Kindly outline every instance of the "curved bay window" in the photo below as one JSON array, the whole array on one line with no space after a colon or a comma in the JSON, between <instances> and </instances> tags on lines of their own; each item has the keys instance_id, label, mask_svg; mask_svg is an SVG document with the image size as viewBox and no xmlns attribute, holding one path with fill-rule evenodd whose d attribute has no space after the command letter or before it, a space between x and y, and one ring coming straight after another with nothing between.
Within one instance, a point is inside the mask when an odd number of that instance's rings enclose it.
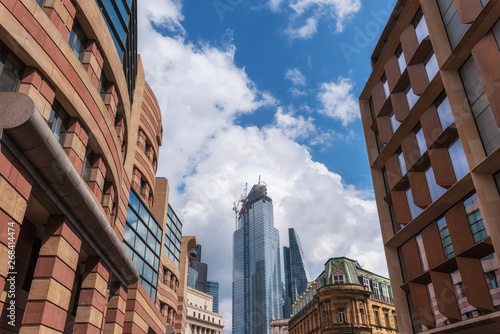
<instances>
[{"instance_id":1,"label":"curved bay window","mask_svg":"<svg viewBox=\"0 0 500 334\"><path fill-rule=\"evenodd\" d=\"M162 229L145 204L141 200L139 195L132 189L129 196L129 205L127 213L126 223L123 242L126 250L132 259L140 274L140 279L141 283L153 301L156 301L156 296L161 248Z\"/></svg>"}]
</instances>

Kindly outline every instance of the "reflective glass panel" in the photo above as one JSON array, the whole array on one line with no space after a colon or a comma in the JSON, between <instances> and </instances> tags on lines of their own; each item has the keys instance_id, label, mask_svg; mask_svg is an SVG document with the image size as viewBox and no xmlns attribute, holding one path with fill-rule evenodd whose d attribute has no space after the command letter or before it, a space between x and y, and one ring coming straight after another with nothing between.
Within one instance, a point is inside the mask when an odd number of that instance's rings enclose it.
<instances>
[{"instance_id":1,"label":"reflective glass panel","mask_svg":"<svg viewBox=\"0 0 500 334\"><path fill-rule=\"evenodd\" d=\"M450 155L451 160L457 181L459 180L469 172L469 168L466 159L460 139L456 141L450 146L448 150Z\"/></svg>"}]
</instances>

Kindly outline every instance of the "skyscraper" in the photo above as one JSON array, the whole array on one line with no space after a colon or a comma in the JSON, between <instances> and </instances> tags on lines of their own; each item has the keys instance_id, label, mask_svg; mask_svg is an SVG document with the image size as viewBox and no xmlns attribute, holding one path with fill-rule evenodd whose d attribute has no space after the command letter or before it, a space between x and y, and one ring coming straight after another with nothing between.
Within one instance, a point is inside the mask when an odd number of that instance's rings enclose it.
<instances>
[{"instance_id":1,"label":"skyscraper","mask_svg":"<svg viewBox=\"0 0 500 334\"><path fill-rule=\"evenodd\" d=\"M219 313L219 293L220 289L219 286L219 282L213 281L207 281L207 292L205 292L213 297L213 312L218 313Z\"/></svg>"},{"instance_id":2,"label":"skyscraper","mask_svg":"<svg viewBox=\"0 0 500 334\"><path fill-rule=\"evenodd\" d=\"M190 286L203 292L207 293L207 286L208 264L201 262L201 258L202 248L200 244L197 244L195 248L196 252L196 256L190 258L189 263L190 270L189 271L190 274L196 272L196 287L190 284ZM194 278L191 278L191 280L194 284Z\"/></svg>"},{"instance_id":3,"label":"skyscraper","mask_svg":"<svg viewBox=\"0 0 500 334\"><path fill-rule=\"evenodd\" d=\"M282 318L281 274L279 248L279 232L274 226L272 199L267 194L267 186L262 183L253 186L249 194L242 199L242 206L238 213L236 230L233 235L233 289L232 334L263 334L269 332L269 324L272 317Z\"/></svg>"},{"instance_id":4,"label":"skyscraper","mask_svg":"<svg viewBox=\"0 0 500 334\"><path fill-rule=\"evenodd\" d=\"M289 318L290 316L291 307L299 296L306 290L308 281L307 269L303 261L303 252L299 237L293 228L289 228L289 247L283 247L285 272L285 293L284 314L284 318Z\"/></svg>"},{"instance_id":5,"label":"skyscraper","mask_svg":"<svg viewBox=\"0 0 500 334\"><path fill-rule=\"evenodd\" d=\"M398 0L371 58L372 72L359 100L376 200L390 277L394 290L394 299L398 312L398 326L401 333L498 333L500 318L499 282L500 278L500 205L500 106L499 102L500 52L500 5L499 1L475 0Z\"/></svg>"}]
</instances>

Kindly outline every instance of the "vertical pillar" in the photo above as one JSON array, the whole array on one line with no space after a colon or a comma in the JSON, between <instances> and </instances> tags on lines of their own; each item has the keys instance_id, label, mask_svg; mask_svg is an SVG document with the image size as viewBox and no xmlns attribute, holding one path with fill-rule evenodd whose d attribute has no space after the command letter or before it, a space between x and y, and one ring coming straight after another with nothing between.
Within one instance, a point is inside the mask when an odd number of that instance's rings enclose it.
<instances>
[{"instance_id":1,"label":"vertical pillar","mask_svg":"<svg viewBox=\"0 0 500 334\"><path fill-rule=\"evenodd\" d=\"M123 143L124 131L124 121L123 116L117 116L115 120L115 131L121 145ZM106 101L105 102L106 104Z\"/></svg>"},{"instance_id":2,"label":"vertical pillar","mask_svg":"<svg viewBox=\"0 0 500 334\"><path fill-rule=\"evenodd\" d=\"M165 272L164 283L166 286L170 287L171 275L172 275L171 271L167 269Z\"/></svg>"},{"instance_id":3,"label":"vertical pillar","mask_svg":"<svg viewBox=\"0 0 500 334\"><path fill-rule=\"evenodd\" d=\"M108 291L109 270L100 257L89 257L87 261L86 275L82 283L79 301L75 320L74 333L79 334L87 333L92 334L94 333L99 334L102 328L103 322L103 316L108 297Z\"/></svg>"},{"instance_id":4,"label":"vertical pillar","mask_svg":"<svg viewBox=\"0 0 500 334\"><path fill-rule=\"evenodd\" d=\"M109 295L110 295L107 311L105 319L105 323L104 327L103 334L118 334L122 333L124 324L125 316L126 305L127 295L127 291L125 287L119 282L115 282L111 287Z\"/></svg>"},{"instance_id":5,"label":"vertical pillar","mask_svg":"<svg viewBox=\"0 0 500 334\"><path fill-rule=\"evenodd\" d=\"M82 171L83 163L85 157L85 153L88 142L88 134L84 127L81 123L78 118L70 118L68 129L66 133L64 141L63 148L66 154L67 154L75 169L79 173Z\"/></svg>"},{"instance_id":6,"label":"vertical pillar","mask_svg":"<svg viewBox=\"0 0 500 334\"><path fill-rule=\"evenodd\" d=\"M147 138L145 133L140 129L137 138L137 145L140 150L143 151L145 150L146 142Z\"/></svg>"},{"instance_id":7,"label":"vertical pillar","mask_svg":"<svg viewBox=\"0 0 500 334\"><path fill-rule=\"evenodd\" d=\"M108 112L108 113L115 124L116 124L116 117L118 102L118 98L115 85L114 83L108 83L108 86L103 88L105 92L104 99L104 103ZM120 120L123 122L123 119Z\"/></svg>"},{"instance_id":8,"label":"vertical pillar","mask_svg":"<svg viewBox=\"0 0 500 334\"><path fill-rule=\"evenodd\" d=\"M95 154L94 159L92 166L88 185L91 190L100 203L102 200L103 192L105 180L106 170L106 166L102 155Z\"/></svg>"},{"instance_id":9,"label":"vertical pillar","mask_svg":"<svg viewBox=\"0 0 500 334\"><path fill-rule=\"evenodd\" d=\"M133 189L135 189L138 193L140 190L141 180L142 176L140 172L137 168L134 168L133 171L131 183Z\"/></svg>"},{"instance_id":10,"label":"vertical pillar","mask_svg":"<svg viewBox=\"0 0 500 334\"><path fill-rule=\"evenodd\" d=\"M64 332L67 314L71 298L71 292L75 278L75 272L77 268L81 243L81 238L65 216L51 216L47 223L45 237L41 248L29 294L20 332L21 334L47 332Z\"/></svg>"},{"instance_id":11,"label":"vertical pillar","mask_svg":"<svg viewBox=\"0 0 500 334\"><path fill-rule=\"evenodd\" d=\"M105 182L103 191L102 206L107 217L108 221L113 221L110 217L114 214L113 211L113 206L115 195L115 191L112 182Z\"/></svg>"},{"instance_id":12,"label":"vertical pillar","mask_svg":"<svg viewBox=\"0 0 500 334\"><path fill-rule=\"evenodd\" d=\"M24 71L18 91L27 95L32 99L36 107L46 121L48 120L53 102L55 97L55 92L53 88L43 76L38 69L31 67L27 67Z\"/></svg>"},{"instance_id":13,"label":"vertical pillar","mask_svg":"<svg viewBox=\"0 0 500 334\"><path fill-rule=\"evenodd\" d=\"M102 68L103 64L103 59L101 53L98 48L97 44L95 40L87 40L85 50L83 54L82 63L83 66L90 78L95 87L95 88L99 88L99 83L101 79Z\"/></svg>"},{"instance_id":14,"label":"vertical pillar","mask_svg":"<svg viewBox=\"0 0 500 334\"><path fill-rule=\"evenodd\" d=\"M72 1L64 0L45 0L43 11L48 15L50 19L62 34L64 39L67 41L69 40L70 32L72 29L73 23L76 13L76 9Z\"/></svg>"}]
</instances>

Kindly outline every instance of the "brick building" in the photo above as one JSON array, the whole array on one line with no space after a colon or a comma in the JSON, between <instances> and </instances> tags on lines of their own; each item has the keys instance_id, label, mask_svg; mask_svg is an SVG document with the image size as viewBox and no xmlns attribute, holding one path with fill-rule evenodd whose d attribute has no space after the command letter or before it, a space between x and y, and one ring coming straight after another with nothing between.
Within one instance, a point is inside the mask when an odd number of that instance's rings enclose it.
<instances>
[{"instance_id":1,"label":"brick building","mask_svg":"<svg viewBox=\"0 0 500 334\"><path fill-rule=\"evenodd\" d=\"M500 326L499 252L500 244L500 111L499 100L500 50L500 1L489 0L398 0L371 58L372 72L359 100L378 211L398 316L399 327L402 333L498 333Z\"/></svg>"},{"instance_id":2,"label":"brick building","mask_svg":"<svg viewBox=\"0 0 500 334\"><path fill-rule=\"evenodd\" d=\"M161 112L153 92L146 81L142 65L136 49L137 2L133 0L90 1L78 0L0 0L0 292L0 333L184 333L186 317L186 286L188 266L188 251L196 245L195 237L182 237L182 225L168 203L168 180L155 177L162 136Z\"/></svg>"},{"instance_id":3,"label":"brick building","mask_svg":"<svg viewBox=\"0 0 500 334\"><path fill-rule=\"evenodd\" d=\"M325 270L313 281L309 283L307 289L296 301L292 306L291 318L288 322L288 334L308 334L319 333L332 334L336 333L377 334L394 334L398 332L397 327L396 315L392 295L390 281L386 278L361 268L356 261L343 257L329 259L325 264Z\"/></svg>"}]
</instances>

